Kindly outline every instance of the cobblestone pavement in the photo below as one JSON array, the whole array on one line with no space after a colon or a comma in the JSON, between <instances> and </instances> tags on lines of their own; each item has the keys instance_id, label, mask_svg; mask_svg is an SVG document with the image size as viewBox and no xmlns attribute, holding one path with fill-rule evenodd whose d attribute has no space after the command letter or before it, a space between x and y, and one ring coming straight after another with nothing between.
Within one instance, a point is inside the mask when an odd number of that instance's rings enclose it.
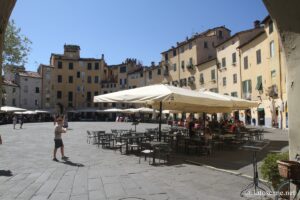
<instances>
[{"instance_id":1,"label":"cobblestone pavement","mask_svg":"<svg viewBox=\"0 0 300 200\"><path fill-rule=\"evenodd\" d=\"M65 146L65 154L70 157L70 162L53 162L52 158L54 130L53 123L38 123L24 124L24 128L13 130L11 125L4 125L0 126L3 143L0 147L0 200L7 200L15 199L22 200L32 199L37 200L49 199L54 200L98 200L107 199L111 200L124 199L153 199L157 200L172 199L199 199L203 200L240 199L239 192L251 181L242 177L194 165L184 164L152 166L142 160L141 164L138 163L139 157L132 155L121 155L119 151L103 149L86 142L86 130L109 130L113 128L133 128L130 123L98 122L71 122L69 131L63 138ZM146 128L158 126L154 124L141 124L137 126L138 131L142 131ZM10 170L13 176L5 176L4 170Z\"/></svg>"}]
</instances>

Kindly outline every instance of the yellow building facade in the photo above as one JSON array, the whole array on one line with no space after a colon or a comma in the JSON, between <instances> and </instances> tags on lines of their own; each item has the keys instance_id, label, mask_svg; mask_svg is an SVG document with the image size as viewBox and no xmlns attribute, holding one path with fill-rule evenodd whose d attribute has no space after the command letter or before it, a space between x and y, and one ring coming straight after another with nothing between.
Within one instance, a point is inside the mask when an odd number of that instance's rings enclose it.
<instances>
[{"instance_id":1,"label":"yellow building facade","mask_svg":"<svg viewBox=\"0 0 300 200\"><path fill-rule=\"evenodd\" d=\"M287 104L286 81L286 64L284 63L282 51L280 46L278 33L276 28L271 19L268 17L263 21L264 31L245 44L240 46L239 49L242 59L241 64L242 96L260 103L259 107L247 111L243 114L244 116L252 119L252 123L254 122L258 125L269 127L284 128L288 128L288 115Z\"/></svg>"}]
</instances>

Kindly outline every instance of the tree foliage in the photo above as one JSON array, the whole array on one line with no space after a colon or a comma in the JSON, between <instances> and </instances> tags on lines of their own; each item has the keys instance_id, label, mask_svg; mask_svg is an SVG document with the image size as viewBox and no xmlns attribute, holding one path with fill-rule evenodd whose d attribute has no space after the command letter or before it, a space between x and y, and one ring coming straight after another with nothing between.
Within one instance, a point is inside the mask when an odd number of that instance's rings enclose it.
<instances>
[{"instance_id":1,"label":"tree foliage","mask_svg":"<svg viewBox=\"0 0 300 200\"><path fill-rule=\"evenodd\" d=\"M2 56L3 56L3 64L23 65L27 62L27 58L29 54L31 49L30 46L32 43L27 37L21 34L21 29L17 27L16 26L14 21L13 20L8 23L5 34L4 39L4 48Z\"/></svg>"}]
</instances>

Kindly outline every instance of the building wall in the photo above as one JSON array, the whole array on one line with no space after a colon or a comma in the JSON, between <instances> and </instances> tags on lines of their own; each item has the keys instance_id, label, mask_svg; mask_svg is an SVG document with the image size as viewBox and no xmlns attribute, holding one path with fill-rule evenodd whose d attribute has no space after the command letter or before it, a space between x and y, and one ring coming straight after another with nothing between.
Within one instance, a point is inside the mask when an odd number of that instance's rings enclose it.
<instances>
[{"instance_id":1,"label":"building wall","mask_svg":"<svg viewBox=\"0 0 300 200\"><path fill-rule=\"evenodd\" d=\"M27 109L33 110L36 109L40 109L42 105L41 106L42 79L40 78L36 78L24 76L18 76L18 84L20 87L20 107ZM36 88L38 88L39 92L36 91Z\"/></svg>"},{"instance_id":2,"label":"building wall","mask_svg":"<svg viewBox=\"0 0 300 200\"><path fill-rule=\"evenodd\" d=\"M231 95L235 92L237 95L237 97L241 97L240 74L240 61L239 54L237 50L237 48L240 44L240 39L237 35L228 41L217 48L217 59L218 71L217 69L218 77L218 83L219 93L222 94L226 94ZM232 54L234 54L235 52L236 58L236 62L233 62L232 58ZM222 59L225 59L225 66L222 66ZM225 78L226 80L226 85L223 84L223 79ZM236 81L234 84L234 75L236 75Z\"/></svg>"},{"instance_id":3,"label":"building wall","mask_svg":"<svg viewBox=\"0 0 300 200\"><path fill-rule=\"evenodd\" d=\"M2 105L8 106L19 107L20 107L20 88L17 86L10 85L6 84L1 85L3 86L5 93L3 94L4 96L4 100L2 101Z\"/></svg>"},{"instance_id":4,"label":"building wall","mask_svg":"<svg viewBox=\"0 0 300 200\"><path fill-rule=\"evenodd\" d=\"M260 107L251 109L251 118L255 118L257 123L259 123L259 119L262 118L262 108L264 111L264 126L271 127L287 128L286 117L286 82L285 63L281 59L282 53L280 49L277 30L275 26L273 29L273 33L269 33L268 22L265 27L265 33L256 38L248 44L244 46L240 49L241 53L241 73L242 81L251 80L252 86L252 91L250 94L251 100L260 102ZM272 85L276 85L278 95L274 97L275 96L270 95L270 89ZM244 69L244 57L248 56L248 69ZM258 76L262 76L262 88L258 88ZM261 51L261 63L257 63L257 52ZM274 42L273 56L271 56L270 42ZM242 97L246 97L244 93Z\"/></svg>"}]
</instances>

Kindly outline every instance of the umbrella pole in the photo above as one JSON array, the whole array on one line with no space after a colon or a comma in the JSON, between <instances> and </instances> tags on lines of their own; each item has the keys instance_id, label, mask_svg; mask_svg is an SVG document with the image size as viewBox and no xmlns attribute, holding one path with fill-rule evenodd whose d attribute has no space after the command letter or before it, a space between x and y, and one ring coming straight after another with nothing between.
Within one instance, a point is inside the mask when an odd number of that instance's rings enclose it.
<instances>
[{"instance_id":1,"label":"umbrella pole","mask_svg":"<svg viewBox=\"0 0 300 200\"><path fill-rule=\"evenodd\" d=\"M160 109L159 122L159 141L161 141L161 130L162 116L162 103L160 100Z\"/></svg>"}]
</instances>

